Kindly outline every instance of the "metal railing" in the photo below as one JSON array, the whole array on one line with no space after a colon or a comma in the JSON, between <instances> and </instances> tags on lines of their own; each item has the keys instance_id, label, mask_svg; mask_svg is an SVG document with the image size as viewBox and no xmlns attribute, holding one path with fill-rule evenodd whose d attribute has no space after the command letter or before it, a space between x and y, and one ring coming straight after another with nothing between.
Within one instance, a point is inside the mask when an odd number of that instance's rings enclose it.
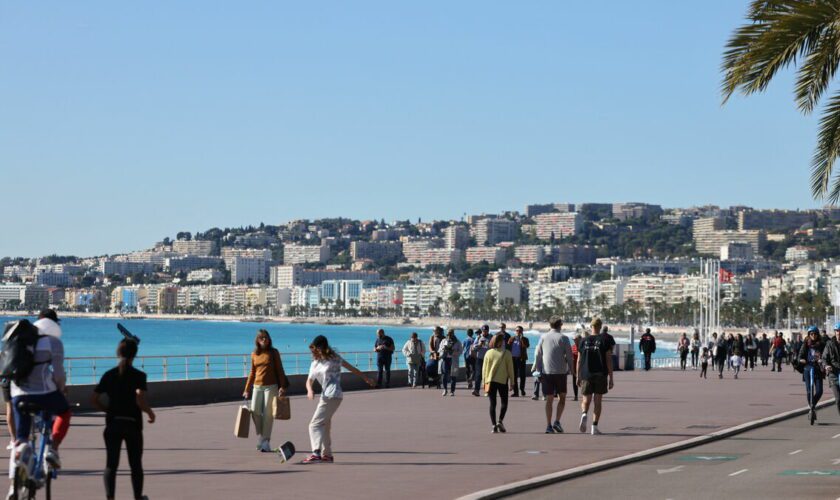
<instances>
[{"instance_id":1,"label":"metal railing","mask_svg":"<svg viewBox=\"0 0 840 500\"><path fill-rule=\"evenodd\" d=\"M669 357L651 358L651 368L654 369L680 368L680 360L679 355L675 357ZM634 368L638 370L644 368L644 360L643 356L636 356L634 359ZM690 360L688 360L686 365L690 366Z\"/></svg>"},{"instance_id":2,"label":"metal railing","mask_svg":"<svg viewBox=\"0 0 840 500\"><path fill-rule=\"evenodd\" d=\"M167 356L138 356L134 361L134 366L146 373L149 381L168 381L247 377L251 367L251 354L240 354L175 355ZM65 359L65 368L68 384L95 384L105 372L116 366L118 360L113 357L70 357ZM280 353L285 373L289 375L307 374L312 360L311 353ZM377 369L377 354L373 352L342 352L342 357L363 371L372 371ZM392 369L403 369L405 364L405 359L401 352L395 352L392 357Z\"/></svg>"}]
</instances>

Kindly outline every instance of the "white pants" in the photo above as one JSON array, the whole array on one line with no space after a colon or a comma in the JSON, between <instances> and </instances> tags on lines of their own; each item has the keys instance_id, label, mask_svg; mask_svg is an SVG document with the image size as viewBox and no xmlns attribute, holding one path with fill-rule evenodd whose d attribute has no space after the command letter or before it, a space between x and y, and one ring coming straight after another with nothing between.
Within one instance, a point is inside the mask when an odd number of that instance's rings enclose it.
<instances>
[{"instance_id":1,"label":"white pants","mask_svg":"<svg viewBox=\"0 0 840 500\"><path fill-rule=\"evenodd\" d=\"M331 441L330 431L332 418L342 401L340 398L320 399L320 400L310 423L309 429L312 451L315 455L320 453L323 456L332 456Z\"/></svg>"},{"instance_id":2,"label":"white pants","mask_svg":"<svg viewBox=\"0 0 840 500\"><path fill-rule=\"evenodd\" d=\"M278 385L271 385L269 386L254 386L252 396L251 407L256 433L266 439L270 439L272 431L274 417L273 412L273 405L278 393Z\"/></svg>"}]
</instances>

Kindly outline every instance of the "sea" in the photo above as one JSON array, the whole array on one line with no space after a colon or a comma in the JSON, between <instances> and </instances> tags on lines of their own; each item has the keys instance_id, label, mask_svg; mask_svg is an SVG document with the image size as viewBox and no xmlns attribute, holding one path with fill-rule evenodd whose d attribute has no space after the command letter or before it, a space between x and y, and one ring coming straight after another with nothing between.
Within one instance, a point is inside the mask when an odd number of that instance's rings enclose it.
<instances>
[{"instance_id":1,"label":"sea","mask_svg":"<svg viewBox=\"0 0 840 500\"><path fill-rule=\"evenodd\" d=\"M114 365L116 345L123 338L117 327L118 322L140 339L138 366L146 370L151 380L168 380L212 377L241 376L247 368L249 354L254 348L254 339L259 329L266 329L270 334L274 345L282 354L287 373L306 373L310 360L308 347L314 337L324 334L333 347L361 369L375 369L374 343L378 325L332 325L289 323L199 320L64 318L61 323L66 362L71 383L91 383L108 368ZM398 352L414 331L425 341L432 334L432 327L409 327L385 326L386 334L393 338ZM664 345L655 352L656 357L674 356L674 346ZM535 348L540 331L525 332ZM624 344L629 340L619 332L614 332L617 341ZM460 339L466 338L466 332L462 330L456 332ZM18 318L0 316L2 322L13 320ZM402 363L398 357L396 368L402 368Z\"/></svg>"}]
</instances>

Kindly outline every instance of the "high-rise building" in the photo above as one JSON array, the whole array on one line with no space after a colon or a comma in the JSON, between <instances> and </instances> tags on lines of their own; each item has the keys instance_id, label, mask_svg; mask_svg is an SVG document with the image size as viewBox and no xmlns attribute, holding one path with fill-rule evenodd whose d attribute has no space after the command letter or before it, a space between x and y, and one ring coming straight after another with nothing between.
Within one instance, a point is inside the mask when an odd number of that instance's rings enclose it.
<instances>
[{"instance_id":1,"label":"high-rise building","mask_svg":"<svg viewBox=\"0 0 840 500\"><path fill-rule=\"evenodd\" d=\"M403 247L401 242L395 241L376 241L372 242L360 241L355 241L351 243L351 256L353 261L370 260L375 263L379 263L391 261L396 261L402 258Z\"/></svg>"},{"instance_id":2,"label":"high-rise building","mask_svg":"<svg viewBox=\"0 0 840 500\"><path fill-rule=\"evenodd\" d=\"M298 265L273 266L270 271L270 281L271 285L281 288L291 288L297 286L304 286L319 285L326 280L360 280L367 284L381 280L378 272L364 271L339 271L306 269Z\"/></svg>"},{"instance_id":3,"label":"high-rise building","mask_svg":"<svg viewBox=\"0 0 840 500\"><path fill-rule=\"evenodd\" d=\"M693 224L693 238L697 252L701 254L709 254L714 255L720 252L721 247L731 242L742 243L747 243L752 246L754 253L758 253L765 240L765 235L763 231L757 230L732 230L726 229L726 220L721 217L697 218Z\"/></svg>"},{"instance_id":4,"label":"high-rise building","mask_svg":"<svg viewBox=\"0 0 840 500\"><path fill-rule=\"evenodd\" d=\"M531 264L542 265L544 261L545 255L544 247L540 245L524 245L522 246L518 246L514 248L514 257L524 264Z\"/></svg>"},{"instance_id":5,"label":"high-rise building","mask_svg":"<svg viewBox=\"0 0 840 500\"><path fill-rule=\"evenodd\" d=\"M202 256L211 256L216 250L216 241L200 240L177 240L172 243L172 250L177 253L189 255Z\"/></svg>"},{"instance_id":6,"label":"high-rise building","mask_svg":"<svg viewBox=\"0 0 840 500\"><path fill-rule=\"evenodd\" d=\"M504 263L506 255L505 249L497 247L471 247L466 249L466 262L470 264L476 264L483 261L488 263L497 265Z\"/></svg>"},{"instance_id":7,"label":"high-rise building","mask_svg":"<svg viewBox=\"0 0 840 500\"><path fill-rule=\"evenodd\" d=\"M556 213L542 214L535 217L536 225L536 237L543 240L549 240L553 237L559 239L568 236L576 235L581 229L582 225L582 218L579 213L575 212L569 213Z\"/></svg>"},{"instance_id":8,"label":"high-rise building","mask_svg":"<svg viewBox=\"0 0 840 500\"><path fill-rule=\"evenodd\" d=\"M261 256L255 256L253 257L235 257L230 268L231 276L231 284L247 284L266 283L268 276L268 272L270 261Z\"/></svg>"},{"instance_id":9,"label":"high-rise building","mask_svg":"<svg viewBox=\"0 0 840 500\"><path fill-rule=\"evenodd\" d=\"M646 219L660 216L663 212L661 206L635 202L630 202L626 203L614 203L612 206L612 216L617 219L623 221L634 219Z\"/></svg>"},{"instance_id":10,"label":"high-rise building","mask_svg":"<svg viewBox=\"0 0 840 500\"><path fill-rule=\"evenodd\" d=\"M470 239L469 231L465 226L459 225L451 225L446 228L444 236L445 244L445 248L452 249L454 248L459 249L466 249L469 244L469 237Z\"/></svg>"},{"instance_id":11,"label":"high-rise building","mask_svg":"<svg viewBox=\"0 0 840 500\"><path fill-rule=\"evenodd\" d=\"M312 245L285 244L283 248L283 264L290 265L312 263L326 263L330 257L330 250L329 246L325 245L316 246Z\"/></svg>"},{"instance_id":12,"label":"high-rise building","mask_svg":"<svg viewBox=\"0 0 840 500\"><path fill-rule=\"evenodd\" d=\"M476 221L473 225L471 231L478 245L483 246L492 246L502 242L515 240L518 228L518 224L514 221L508 219L492 218L484 218Z\"/></svg>"},{"instance_id":13,"label":"high-rise building","mask_svg":"<svg viewBox=\"0 0 840 500\"><path fill-rule=\"evenodd\" d=\"M424 252L433 249L443 249L445 241L441 238L411 238L405 237L402 238L403 254L406 261L410 263L419 263Z\"/></svg>"}]
</instances>

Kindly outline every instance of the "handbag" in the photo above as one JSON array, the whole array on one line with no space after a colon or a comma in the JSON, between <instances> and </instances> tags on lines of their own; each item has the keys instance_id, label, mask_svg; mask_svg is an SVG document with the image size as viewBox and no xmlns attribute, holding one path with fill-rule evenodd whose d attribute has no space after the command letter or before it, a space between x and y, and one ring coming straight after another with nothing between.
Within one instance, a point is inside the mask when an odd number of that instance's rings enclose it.
<instances>
[{"instance_id":1,"label":"handbag","mask_svg":"<svg viewBox=\"0 0 840 500\"><path fill-rule=\"evenodd\" d=\"M280 420L288 420L291 418L290 407L290 401L288 397L283 396L279 396L274 398L273 405L273 414L275 419Z\"/></svg>"},{"instance_id":2,"label":"handbag","mask_svg":"<svg viewBox=\"0 0 840 500\"><path fill-rule=\"evenodd\" d=\"M247 404L242 404L237 409L237 414L235 424L234 433L235 437L242 438L248 438L249 434L251 416L251 412Z\"/></svg>"}]
</instances>

